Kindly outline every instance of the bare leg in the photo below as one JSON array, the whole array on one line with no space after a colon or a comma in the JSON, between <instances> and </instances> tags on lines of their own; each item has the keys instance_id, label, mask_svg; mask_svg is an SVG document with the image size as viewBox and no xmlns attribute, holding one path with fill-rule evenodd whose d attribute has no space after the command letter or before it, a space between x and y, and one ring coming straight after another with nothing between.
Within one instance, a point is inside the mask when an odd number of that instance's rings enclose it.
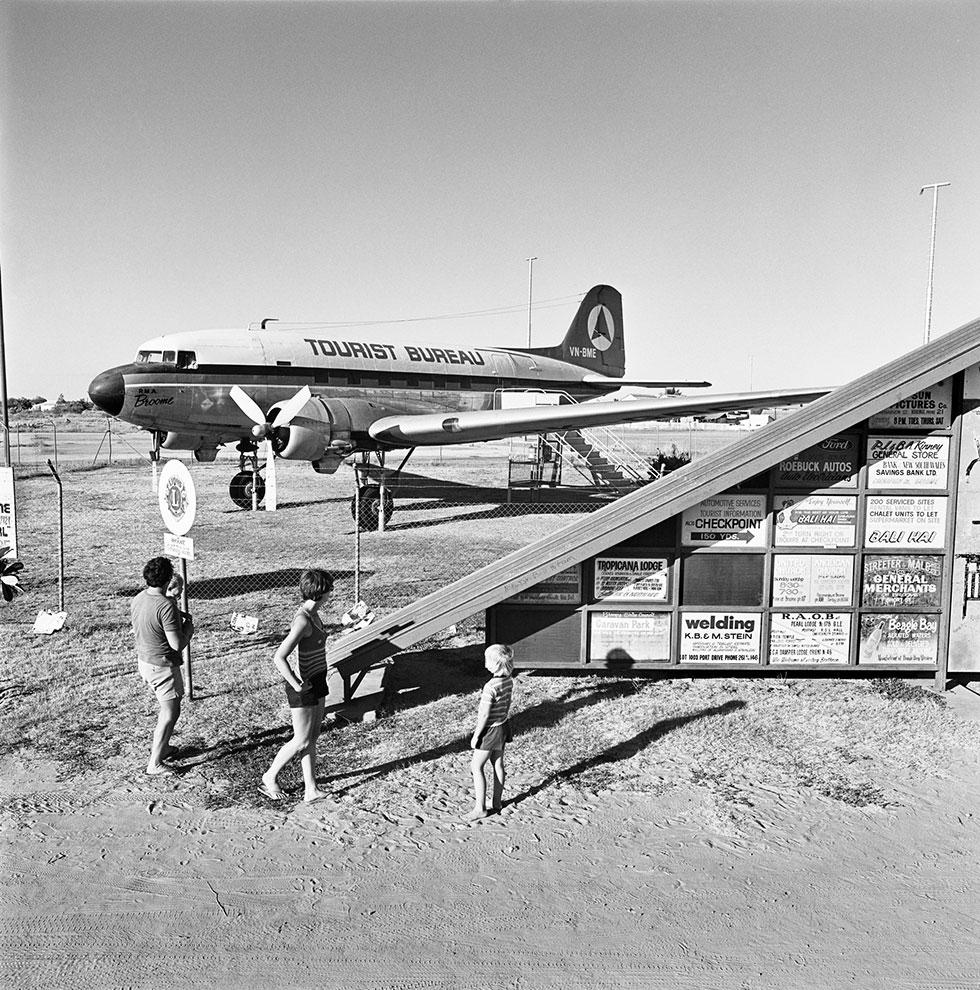
<instances>
[{"instance_id":1,"label":"bare leg","mask_svg":"<svg viewBox=\"0 0 980 990\"><path fill-rule=\"evenodd\" d=\"M306 752L302 756L302 763L305 787L304 802L311 802L327 797L327 793L319 789L317 779L317 763L316 748L322 725L324 714L324 702L321 698L316 705L312 707L313 716L310 728L309 740Z\"/></svg>"},{"instance_id":2,"label":"bare leg","mask_svg":"<svg viewBox=\"0 0 980 990\"><path fill-rule=\"evenodd\" d=\"M502 808L502 797L505 780L504 749L493 752L493 785L492 808L494 812L499 812Z\"/></svg>"},{"instance_id":3,"label":"bare leg","mask_svg":"<svg viewBox=\"0 0 980 990\"><path fill-rule=\"evenodd\" d=\"M465 820L470 821L486 817L487 813L485 806L486 798L486 780L484 774L484 767L491 754L489 750L473 750L471 767L473 779L475 798L473 811L464 816Z\"/></svg>"},{"instance_id":4,"label":"bare leg","mask_svg":"<svg viewBox=\"0 0 980 990\"><path fill-rule=\"evenodd\" d=\"M168 752L170 739L174 728L179 718L181 705L180 698L160 702L160 709L154 733L149 761L146 770L151 773L159 772L164 755Z\"/></svg>"},{"instance_id":5,"label":"bare leg","mask_svg":"<svg viewBox=\"0 0 980 990\"><path fill-rule=\"evenodd\" d=\"M293 727L293 737L280 748L267 771L262 777L262 781L271 792L278 793L279 789L277 782L278 775L286 764L294 757L309 749L309 734L313 716L314 708L309 707L290 708Z\"/></svg>"}]
</instances>

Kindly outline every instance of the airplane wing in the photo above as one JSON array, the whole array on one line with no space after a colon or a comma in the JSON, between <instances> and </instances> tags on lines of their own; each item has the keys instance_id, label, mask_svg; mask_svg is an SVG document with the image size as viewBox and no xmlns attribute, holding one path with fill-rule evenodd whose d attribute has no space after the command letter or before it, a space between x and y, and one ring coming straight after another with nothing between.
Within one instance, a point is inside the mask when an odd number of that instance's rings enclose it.
<instances>
[{"instance_id":1,"label":"airplane wing","mask_svg":"<svg viewBox=\"0 0 980 990\"><path fill-rule=\"evenodd\" d=\"M369 433L376 440L398 447L453 444L492 440L522 435L634 422L650 421L721 410L747 410L810 402L831 390L825 389L760 391L702 396L675 396L619 401L592 401L567 405L429 414L406 414L382 417L370 426Z\"/></svg>"},{"instance_id":2,"label":"airplane wing","mask_svg":"<svg viewBox=\"0 0 980 990\"><path fill-rule=\"evenodd\" d=\"M582 381L588 384L596 384L624 388L701 388L710 387L711 383L707 381L690 381L668 380L658 381L618 378L614 378L593 373L584 374Z\"/></svg>"}]
</instances>

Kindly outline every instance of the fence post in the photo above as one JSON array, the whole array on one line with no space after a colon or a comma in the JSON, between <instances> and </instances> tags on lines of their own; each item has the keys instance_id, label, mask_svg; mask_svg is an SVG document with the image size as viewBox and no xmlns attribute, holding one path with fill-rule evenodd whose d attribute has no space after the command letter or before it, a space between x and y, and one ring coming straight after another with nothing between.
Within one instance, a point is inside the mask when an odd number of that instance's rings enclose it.
<instances>
[{"instance_id":1,"label":"fence post","mask_svg":"<svg viewBox=\"0 0 980 990\"><path fill-rule=\"evenodd\" d=\"M360 592L359 588L360 574L360 514L361 510L360 503L360 486L359 479L355 478L354 515L355 550L354 559L354 606L360 601ZM355 477L357 472L355 466Z\"/></svg>"},{"instance_id":2,"label":"fence post","mask_svg":"<svg viewBox=\"0 0 980 990\"><path fill-rule=\"evenodd\" d=\"M49 458L47 462L58 486L59 512L59 612L65 612L64 587L64 536L63 513L63 492L62 483L57 471Z\"/></svg>"}]
</instances>

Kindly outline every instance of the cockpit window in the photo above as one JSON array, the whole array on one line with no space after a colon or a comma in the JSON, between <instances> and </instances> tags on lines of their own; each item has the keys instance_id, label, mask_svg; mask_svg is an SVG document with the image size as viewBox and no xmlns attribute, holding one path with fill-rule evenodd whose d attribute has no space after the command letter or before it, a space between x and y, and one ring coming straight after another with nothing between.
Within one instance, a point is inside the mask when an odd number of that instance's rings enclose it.
<instances>
[{"instance_id":1,"label":"cockpit window","mask_svg":"<svg viewBox=\"0 0 980 990\"><path fill-rule=\"evenodd\" d=\"M139 350L136 360L137 363L161 363L175 365L180 368L190 368L197 367L196 352L165 350L167 351L147 350Z\"/></svg>"}]
</instances>

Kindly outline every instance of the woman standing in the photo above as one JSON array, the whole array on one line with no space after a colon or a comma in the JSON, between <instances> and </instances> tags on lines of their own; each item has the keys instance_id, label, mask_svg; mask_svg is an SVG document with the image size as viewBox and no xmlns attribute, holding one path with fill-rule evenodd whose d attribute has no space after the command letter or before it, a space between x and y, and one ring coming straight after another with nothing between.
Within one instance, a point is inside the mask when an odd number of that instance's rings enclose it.
<instances>
[{"instance_id":1,"label":"woman standing","mask_svg":"<svg viewBox=\"0 0 980 990\"><path fill-rule=\"evenodd\" d=\"M319 609L332 590L334 578L325 570L312 569L302 572L299 583L300 592L304 600L293 620L290 630L274 655L274 664L284 680L286 694L291 711L294 736L281 747L261 780L258 790L272 800L282 800L284 795L277 782L278 775L289 760L300 754L305 788L304 801L311 802L328 796L319 790L316 774L316 743L321 729L324 712L324 698L328 694L325 644L326 632ZM291 667L288 658L298 646L298 673Z\"/></svg>"},{"instance_id":2,"label":"woman standing","mask_svg":"<svg viewBox=\"0 0 980 990\"><path fill-rule=\"evenodd\" d=\"M131 601L131 616L137 651L139 672L144 681L153 689L160 707L146 772L151 775L173 774L174 770L163 761L175 752L169 741L180 715L184 687L180 668L183 650L190 642L194 629L190 616L182 614L166 591L173 577L173 565L168 557L157 557L148 561L143 570L146 587Z\"/></svg>"}]
</instances>

